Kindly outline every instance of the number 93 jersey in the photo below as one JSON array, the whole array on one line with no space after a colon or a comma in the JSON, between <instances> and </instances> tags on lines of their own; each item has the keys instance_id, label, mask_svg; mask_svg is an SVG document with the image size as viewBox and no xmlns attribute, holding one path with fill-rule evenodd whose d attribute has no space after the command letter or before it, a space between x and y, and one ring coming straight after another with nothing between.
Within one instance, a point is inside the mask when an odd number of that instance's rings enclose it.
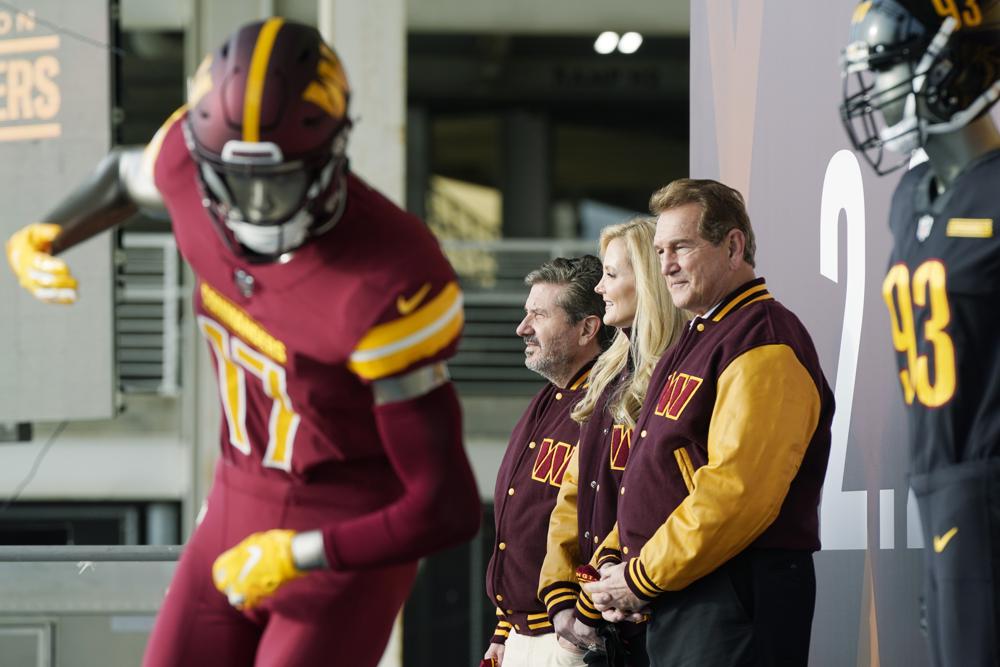
<instances>
[{"instance_id":1,"label":"number 93 jersey","mask_svg":"<svg viewBox=\"0 0 1000 667\"><path fill-rule=\"evenodd\" d=\"M217 376L222 407L222 455L230 464L251 472L308 482L351 477L354 466L365 471L361 477L378 486L384 472L386 493L394 493L395 483L376 425L371 383L447 359L454 354L463 325L462 298L454 273L430 232L420 220L404 212L352 174L348 177L346 207L336 226L292 252L285 262L253 263L234 253L219 235L204 207L193 161L184 142L179 121L164 127L153 167L154 178L169 211L180 250L197 277L194 300L198 328L207 341Z\"/></svg>"},{"instance_id":2,"label":"number 93 jersey","mask_svg":"<svg viewBox=\"0 0 1000 667\"><path fill-rule=\"evenodd\" d=\"M890 216L894 252L881 291L889 311L892 337L899 371L898 376L908 415L912 474L920 474L957 463L1000 456L1000 288L1000 228L1000 151L991 152L970 164L945 193L937 194L929 163L920 164L905 174L894 194Z\"/></svg>"}]
</instances>

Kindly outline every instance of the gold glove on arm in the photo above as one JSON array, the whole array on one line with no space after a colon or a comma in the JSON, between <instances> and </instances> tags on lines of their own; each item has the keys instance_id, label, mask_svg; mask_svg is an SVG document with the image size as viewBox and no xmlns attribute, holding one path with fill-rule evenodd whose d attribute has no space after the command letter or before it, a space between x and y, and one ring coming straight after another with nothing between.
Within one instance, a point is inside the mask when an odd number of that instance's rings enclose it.
<instances>
[{"instance_id":1,"label":"gold glove on arm","mask_svg":"<svg viewBox=\"0 0 1000 667\"><path fill-rule=\"evenodd\" d=\"M302 577L306 573L295 566L292 549L292 540L297 531L289 530L270 530L252 534L217 558L213 566L213 578L216 588L228 597L230 603L240 609L253 608L287 582Z\"/></svg>"},{"instance_id":2,"label":"gold glove on arm","mask_svg":"<svg viewBox=\"0 0 1000 667\"><path fill-rule=\"evenodd\" d=\"M63 231L59 225L46 223L33 223L14 233L6 243L6 252L9 263L21 286L31 293L35 298L45 302L69 304L77 300L77 280L73 277L64 261L49 254L52 241Z\"/></svg>"}]
</instances>

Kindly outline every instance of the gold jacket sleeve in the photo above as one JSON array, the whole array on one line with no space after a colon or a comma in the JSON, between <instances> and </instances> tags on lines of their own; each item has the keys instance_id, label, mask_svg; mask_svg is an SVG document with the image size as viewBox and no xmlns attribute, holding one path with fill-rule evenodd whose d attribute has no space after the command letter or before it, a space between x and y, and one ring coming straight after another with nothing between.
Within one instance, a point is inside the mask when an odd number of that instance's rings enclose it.
<instances>
[{"instance_id":1,"label":"gold jacket sleeve","mask_svg":"<svg viewBox=\"0 0 1000 667\"><path fill-rule=\"evenodd\" d=\"M575 570L580 561L577 508L579 462L579 447L575 447L563 476L555 506L551 514L548 528L546 554L541 568L538 586L538 596L552 617L560 610L574 607L579 586L576 581Z\"/></svg>"},{"instance_id":2,"label":"gold jacket sleeve","mask_svg":"<svg viewBox=\"0 0 1000 667\"><path fill-rule=\"evenodd\" d=\"M693 490L644 546L636 562L629 563L661 590L679 590L712 571L743 550L775 520L819 421L821 401L816 385L788 345L773 344L754 348L734 359L719 377L716 398L708 435L708 462L693 474Z\"/></svg>"}]
</instances>

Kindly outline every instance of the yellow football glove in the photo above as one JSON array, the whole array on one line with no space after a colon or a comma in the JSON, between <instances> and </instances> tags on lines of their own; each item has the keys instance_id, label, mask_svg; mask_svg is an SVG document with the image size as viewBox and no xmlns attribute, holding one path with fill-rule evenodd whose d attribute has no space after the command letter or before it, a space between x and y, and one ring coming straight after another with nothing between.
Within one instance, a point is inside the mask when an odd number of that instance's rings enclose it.
<instances>
[{"instance_id":1,"label":"yellow football glove","mask_svg":"<svg viewBox=\"0 0 1000 667\"><path fill-rule=\"evenodd\" d=\"M213 578L216 588L228 597L230 604L240 609L247 609L256 606L261 600L275 592L280 586L305 574L294 565L291 541L297 532L290 530L270 530L252 534L217 558L213 566Z\"/></svg>"},{"instance_id":2,"label":"yellow football glove","mask_svg":"<svg viewBox=\"0 0 1000 667\"><path fill-rule=\"evenodd\" d=\"M65 262L52 256L48 252L52 242L61 232L60 225L45 223L34 223L23 228L11 236L6 244L6 252L9 263L21 286L27 290L36 298L45 302L66 304L75 302L77 297L77 281L71 274Z\"/></svg>"}]
</instances>

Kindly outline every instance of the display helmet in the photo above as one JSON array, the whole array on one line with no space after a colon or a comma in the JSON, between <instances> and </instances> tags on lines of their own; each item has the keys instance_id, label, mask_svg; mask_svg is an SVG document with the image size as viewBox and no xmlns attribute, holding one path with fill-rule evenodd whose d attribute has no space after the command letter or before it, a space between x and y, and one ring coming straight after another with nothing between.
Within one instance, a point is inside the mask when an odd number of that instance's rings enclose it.
<instances>
[{"instance_id":1,"label":"display helmet","mask_svg":"<svg viewBox=\"0 0 1000 667\"><path fill-rule=\"evenodd\" d=\"M236 251L254 261L274 261L332 226L342 212L346 194L346 145L351 123L347 115L350 91L340 60L315 28L276 17L242 26L202 62L189 86L185 137L197 167L206 207L224 239Z\"/></svg>"},{"instance_id":2,"label":"display helmet","mask_svg":"<svg viewBox=\"0 0 1000 667\"><path fill-rule=\"evenodd\" d=\"M1000 96L1000 0L867 0L858 4L853 14L849 41L842 54L843 98L841 116L851 142L880 175L907 164L915 150L924 147L929 136L958 131L989 110Z\"/></svg>"}]
</instances>

